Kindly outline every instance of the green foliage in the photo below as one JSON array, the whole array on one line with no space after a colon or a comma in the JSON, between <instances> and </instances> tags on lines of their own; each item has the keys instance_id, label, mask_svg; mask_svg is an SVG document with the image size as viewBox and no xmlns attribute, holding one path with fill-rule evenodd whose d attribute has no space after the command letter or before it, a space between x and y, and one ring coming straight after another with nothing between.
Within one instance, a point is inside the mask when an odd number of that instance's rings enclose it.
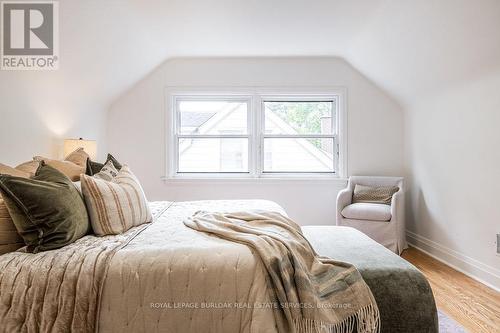
<instances>
[{"instance_id":1,"label":"green foliage","mask_svg":"<svg viewBox=\"0 0 500 333\"><path fill-rule=\"evenodd\" d=\"M321 127L321 119L324 117L332 117L332 107L334 110L334 103L330 102L266 102L266 111L269 110L279 117L295 130L299 134L322 134ZM311 141L316 147L321 148L321 144L320 139L311 139Z\"/></svg>"}]
</instances>

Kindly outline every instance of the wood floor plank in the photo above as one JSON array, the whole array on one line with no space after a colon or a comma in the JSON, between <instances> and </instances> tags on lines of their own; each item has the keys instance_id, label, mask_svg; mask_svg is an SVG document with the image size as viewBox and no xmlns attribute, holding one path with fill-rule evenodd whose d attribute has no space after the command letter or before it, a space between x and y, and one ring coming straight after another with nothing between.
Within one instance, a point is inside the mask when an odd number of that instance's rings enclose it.
<instances>
[{"instance_id":1,"label":"wood floor plank","mask_svg":"<svg viewBox=\"0 0 500 333\"><path fill-rule=\"evenodd\" d=\"M402 253L402 257L410 262L420 270L426 277L431 285L438 308L463 326L468 331L472 333L476 332L487 333L500 333L500 293L484 285L414 248L409 248Z\"/></svg>"}]
</instances>

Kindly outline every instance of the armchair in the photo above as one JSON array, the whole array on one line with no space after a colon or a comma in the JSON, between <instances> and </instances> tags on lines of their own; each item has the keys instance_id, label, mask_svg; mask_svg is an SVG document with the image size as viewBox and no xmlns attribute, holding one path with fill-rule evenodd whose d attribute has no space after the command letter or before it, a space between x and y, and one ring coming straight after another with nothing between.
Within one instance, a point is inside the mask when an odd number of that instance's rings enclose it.
<instances>
[{"instance_id":1,"label":"armchair","mask_svg":"<svg viewBox=\"0 0 500 333\"><path fill-rule=\"evenodd\" d=\"M381 177L359 176L352 176L349 180L347 188L339 192L337 198L337 216L336 223L340 226L349 226L361 231L376 241L395 253L400 254L407 246L406 240L404 202L404 185L403 178L399 177ZM352 200L355 184L370 186L398 186L399 190L392 196L391 205L367 203L360 203L352 204Z\"/></svg>"}]
</instances>

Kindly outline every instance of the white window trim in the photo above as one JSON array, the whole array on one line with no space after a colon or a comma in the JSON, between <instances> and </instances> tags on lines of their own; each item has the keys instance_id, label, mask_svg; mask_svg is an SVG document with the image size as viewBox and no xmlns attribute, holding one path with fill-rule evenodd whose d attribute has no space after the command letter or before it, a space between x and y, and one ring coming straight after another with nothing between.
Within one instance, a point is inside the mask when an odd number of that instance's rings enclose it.
<instances>
[{"instance_id":1,"label":"white window trim","mask_svg":"<svg viewBox=\"0 0 500 333\"><path fill-rule=\"evenodd\" d=\"M165 176L161 178L167 181L218 181L222 180L243 182L254 180L271 181L284 179L289 180L307 181L314 180L345 180L347 173L347 89L342 87L219 87L167 87L165 91L166 107L166 125ZM264 136L257 132L263 128L264 120L260 111L265 100L326 100L336 98L338 111L336 144L338 145L338 156L335 162L337 166L336 173L301 173L263 172L263 159L259 157L262 153ZM248 115L249 133L241 137L248 137L249 141L248 157L249 161L249 173L177 173L178 153L176 127L180 119L173 119L181 114L175 112L175 107L178 99L194 98L231 100L247 100L249 104ZM259 145L251 144L259 138ZM225 135L216 135L220 137Z\"/></svg>"}]
</instances>

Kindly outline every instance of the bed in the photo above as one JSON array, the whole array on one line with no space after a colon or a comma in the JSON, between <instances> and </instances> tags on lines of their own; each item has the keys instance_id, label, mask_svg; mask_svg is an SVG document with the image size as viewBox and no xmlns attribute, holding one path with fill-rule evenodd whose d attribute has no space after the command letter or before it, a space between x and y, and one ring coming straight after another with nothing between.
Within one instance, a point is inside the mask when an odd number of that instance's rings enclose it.
<instances>
[{"instance_id":1,"label":"bed","mask_svg":"<svg viewBox=\"0 0 500 333\"><path fill-rule=\"evenodd\" d=\"M260 261L248 247L193 230L184 226L183 221L197 211L237 211L252 209L262 209L286 213L280 206L270 201L256 200L172 202L156 202L151 204L155 222L135 228L120 236L95 237L88 236L65 248L35 255L17 252L0 256L0 332L29 331L34 328L53 331L84 331L90 329L101 332L276 332L275 312L266 306L272 302L267 290L265 272ZM436 308L430 287L421 273L413 266L354 229L343 227L311 227L303 227L303 232L318 253L355 264L372 291L380 310L382 332L438 332ZM60 260L66 263L62 268L55 268ZM48 302L51 297L58 302Z\"/></svg>"}]
</instances>

